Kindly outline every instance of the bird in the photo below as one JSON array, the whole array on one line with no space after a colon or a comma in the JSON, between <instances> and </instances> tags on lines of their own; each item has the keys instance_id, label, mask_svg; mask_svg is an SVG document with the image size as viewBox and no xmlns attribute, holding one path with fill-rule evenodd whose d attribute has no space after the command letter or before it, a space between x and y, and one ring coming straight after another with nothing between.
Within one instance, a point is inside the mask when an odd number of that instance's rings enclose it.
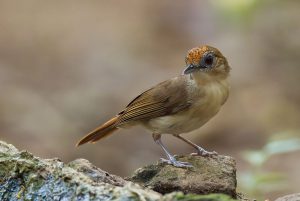
<instances>
[{"instance_id":1,"label":"bird","mask_svg":"<svg viewBox=\"0 0 300 201\"><path fill-rule=\"evenodd\" d=\"M160 146L168 158L160 160L179 168L192 167L190 163L177 160L167 149L160 138L164 134L169 134L181 140L196 149L196 153L191 154L206 157L217 155L215 151L208 151L189 140L182 137L183 132L184 134L199 128L216 115L228 98L230 87L228 80L231 68L227 60L218 49L208 45L204 45L190 49L185 58L186 65L182 73L178 76L162 82L151 88L145 91L132 100L123 110L106 122L83 137L77 144L77 146L87 143L93 143L110 135L117 130L122 128L126 128L137 125L141 125L151 132L154 141Z\"/></svg>"}]
</instances>

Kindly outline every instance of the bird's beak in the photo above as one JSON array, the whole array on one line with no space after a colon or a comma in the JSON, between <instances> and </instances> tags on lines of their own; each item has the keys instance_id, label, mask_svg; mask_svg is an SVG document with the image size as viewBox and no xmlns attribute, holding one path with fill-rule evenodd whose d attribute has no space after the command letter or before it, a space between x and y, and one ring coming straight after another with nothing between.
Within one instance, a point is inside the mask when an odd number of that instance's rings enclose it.
<instances>
[{"instance_id":1,"label":"bird's beak","mask_svg":"<svg viewBox=\"0 0 300 201\"><path fill-rule=\"evenodd\" d=\"M183 72L183 74L187 74L191 73L196 69L194 65L191 64L187 67L186 68Z\"/></svg>"}]
</instances>

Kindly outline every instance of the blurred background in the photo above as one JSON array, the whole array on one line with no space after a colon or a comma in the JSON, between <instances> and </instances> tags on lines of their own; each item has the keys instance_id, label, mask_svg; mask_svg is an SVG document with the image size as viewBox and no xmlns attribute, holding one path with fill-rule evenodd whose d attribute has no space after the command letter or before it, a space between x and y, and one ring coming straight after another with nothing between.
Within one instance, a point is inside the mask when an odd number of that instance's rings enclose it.
<instances>
[{"instance_id":1,"label":"blurred background","mask_svg":"<svg viewBox=\"0 0 300 201\"><path fill-rule=\"evenodd\" d=\"M251 197L273 199L281 195L300 191L300 154L299 150L300 124L300 1L258 0L245 0L181 1L177 0L155 1L31 1L4 1L0 0L0 139L45 158L59 157L65 162L80 158L86 158L102 169L121 176L130 175L136 168L153 162L164 156L162 150L153 142L150 133L139 127L120 131L94 145L86 145L75 149L75 143L85 134L123 109L130 100L140 93L157 83L180 74L185 64L184 59L186 52L193 47L205 44L217 47L227 58L232 68L231 79L232 88L230 96L220 113L202 128L185 136L208 150L214 150L221 154L234 156L237 161L239 189ZM194 151L185 144L169 136L164 136L163 140L173 154L186 154Z\"/></svg>"}]
</instances>

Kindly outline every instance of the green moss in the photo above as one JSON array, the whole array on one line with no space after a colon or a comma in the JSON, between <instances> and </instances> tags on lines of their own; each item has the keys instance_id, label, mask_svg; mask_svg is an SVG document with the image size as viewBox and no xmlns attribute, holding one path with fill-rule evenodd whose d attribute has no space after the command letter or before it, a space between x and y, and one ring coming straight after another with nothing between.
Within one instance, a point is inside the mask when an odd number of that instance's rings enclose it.
<instances>
[{"instance_id":1,"label":"green moss","mask_svg":"<svg viewBox=\"0 0 300 201\"><path fill-rule=\"evenodd\" d=\"M157 174L159 170L155 167L153 165L153 168L145 169L143 171L139 172L139 175L137 183L141 182L144 183L150 180Z\"/></svg>"},{"instance_id":2,"label":"green moss","mask_svg":"<svg viewBox=\"0 0 300 201\"><path fill-rule=\"evenodd\" d=\"M159 176L160 176L159 180L165 180L163 179L169 180L173 180L178 178L178 172L174 171L162 171Z\"/></svg>"},{"instance_id":3,"label":"green moss","mask_svg":"<svg viewBox=\"0 0 300 201\"><path fill-rule=\"evenodd\" d=\"M163 195L150 190L144 189L130 182L120 186L116 186L110 183L107 183L105 179L99 181L106 173L97 174L98 170L88 163L80 161L76 163L87 169L80 171L75 165L66 165L57 159L45 160L34 156L28 152L24 151L20 152L13 146L0 141L0 200L6 200L17 201L22 200L26 201L53 200L80 200L84 201L103 200L116 200L129 201L133 200L160 201L230 201L235 201L231 197L221 194L200 195L192 194L184 194L177 191L186 189L180 189L180 181L184 179L188 179L192 180L192 184L201 183L195 177L200 175L204 172L218 172L218 169L211 169L222 166L224 157L216 166L215 161L211 159L186 157L186 160L193 159L195 163L200 160L195 169L188 170L163 164L153 165L146 169L140 169L136 176L141 183L145 182L158 182L155 188L157 191L161 190L167 193L174 192L169 194ZM198 191L198 186L190 185L187 188L195 187ZM204 182L206 178L211 178L205 175ZM211 192L206 190L204 193ZM229 193L233 194L231 190Z\"/></svg>"},{"instance_id":4,"label":"green moss","mask_svg":"<svg viewBox=\"0 0 300 201\"><path fill-rule=\"evenodd\" d=\"M213 194L205 195L187 194L185 195L181 193L179 193L174 197L174 201L238 201L225 194Z\"/></svg>"}]
</instances>

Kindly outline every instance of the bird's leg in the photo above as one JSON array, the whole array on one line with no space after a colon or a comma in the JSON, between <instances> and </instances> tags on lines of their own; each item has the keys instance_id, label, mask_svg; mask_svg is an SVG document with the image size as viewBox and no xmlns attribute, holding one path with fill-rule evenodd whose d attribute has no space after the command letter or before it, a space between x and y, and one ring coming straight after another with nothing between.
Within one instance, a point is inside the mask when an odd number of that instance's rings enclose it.
<instances>
[{"instance_id":1,"label":"bird's leg","mask_svg":"<svg viewBox=\"0 0 300 201\"><path fill-rule=\"evenodd\" d=\"M159 134L153 133L152 136L154 140L164 151L168 158L168 160L166 159L160 159L164 162L168 162L167 163L172 165L176 167L192 167L192 165L190 163L186 162L177 161L174 156L171 155L167 150L163 144L161 140L161 134Z\"/></svg>"},{"instance_id":2,"label":"bird's leg","mask_svg":"<svg viewBox=\"0 0 300 201\"><path fill-rule=\"evenodd\" d=\"M190 155L198 155L206 157L204 156L210 156L217 155L217 152L213 151L211 152L207 151L203 148L199 146L187 139L186 139L179 135L172 135L180 139L193 147L197 150L197 153L193 153Z\"/></svg>"}]
</instances>

